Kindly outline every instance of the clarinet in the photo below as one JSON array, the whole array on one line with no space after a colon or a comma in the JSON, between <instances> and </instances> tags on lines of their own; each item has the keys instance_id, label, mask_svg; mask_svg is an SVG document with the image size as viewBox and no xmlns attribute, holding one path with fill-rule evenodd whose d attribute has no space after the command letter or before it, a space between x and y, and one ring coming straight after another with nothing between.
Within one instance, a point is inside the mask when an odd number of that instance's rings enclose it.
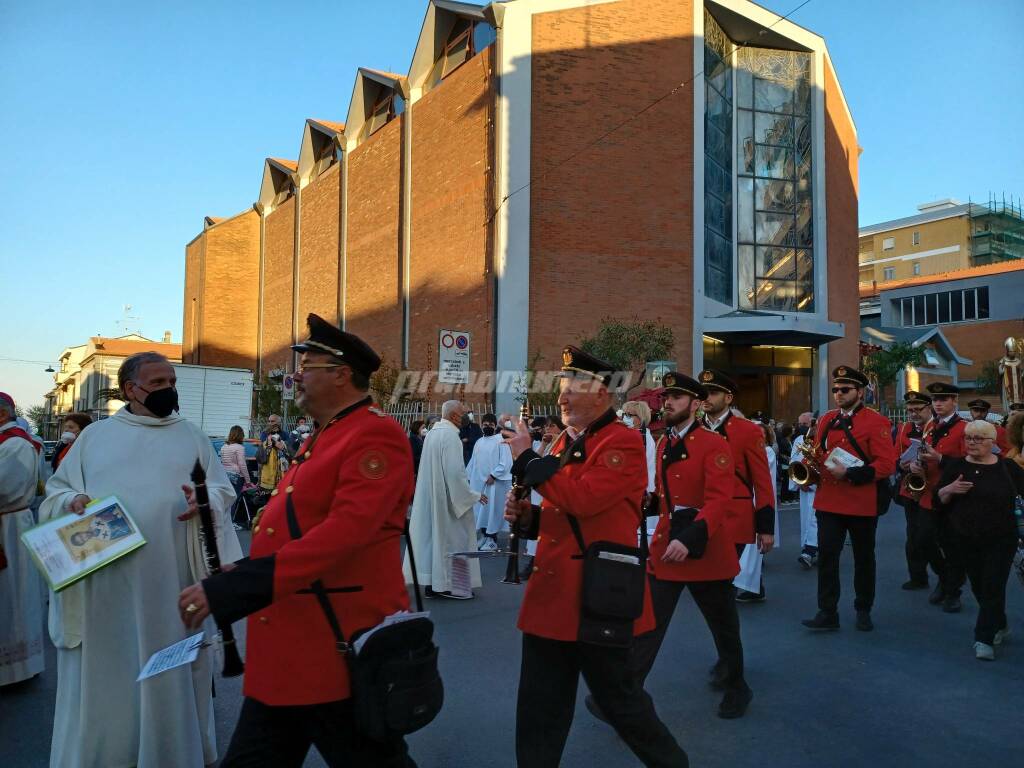
<instances>
[{"instance_id":1,"label":"clarinet","mask_svg":"<svg viewBox=\"0 0 1024 768\"><path fill-rule=\"evenodd\" d=\"M509 555L507 563L505 576L502 580L503 583L520 585L519 564L521 529L520 523L518 519L511 526L509 541ZM522 484L523 477L513 478L512 494L515 499L521 500L529 496L531 489ZM528 400L524 400L520 413L520 419L527 422L531 418L531 413Z\"/></svg>"},{"instance_id":2,"label":"clarinet","mask_svg":"<svg viewBox=\"0 0 1024 768\"><path fill-rule=\"evenodd\" d=\"M195 494L201 526L201 539L207 565L212 575L221 572L221 564L212 512L210 506L205 472L198 458L190 475L195 488ZM231 677L242 675L244 668L230 623L220 629L224 654L223 677Z\"/></svg>"}]
</instances>

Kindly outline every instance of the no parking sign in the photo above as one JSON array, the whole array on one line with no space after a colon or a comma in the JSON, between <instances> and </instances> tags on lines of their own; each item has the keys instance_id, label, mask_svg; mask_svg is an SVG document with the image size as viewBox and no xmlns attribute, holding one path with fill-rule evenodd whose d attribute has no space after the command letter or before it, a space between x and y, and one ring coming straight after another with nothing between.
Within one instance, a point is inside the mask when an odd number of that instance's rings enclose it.
<instances>
[{"instance_id":1,"label":"no parking sign","mask_svg":"<svg viewBox=\"0 0 1024 768\"><path fill-rule=\"evenodd\" d=\"M470 347L471 333L464 331L441 329L439 332L438 383L455 384L466 384L469 380L470 358Z\"/></svg>"}]
</instances>

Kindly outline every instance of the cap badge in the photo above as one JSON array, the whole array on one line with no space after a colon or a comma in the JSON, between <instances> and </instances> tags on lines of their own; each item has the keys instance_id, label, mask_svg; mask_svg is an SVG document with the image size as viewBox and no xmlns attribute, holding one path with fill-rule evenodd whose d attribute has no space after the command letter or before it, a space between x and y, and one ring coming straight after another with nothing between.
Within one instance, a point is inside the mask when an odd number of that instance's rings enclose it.
<instances>
[{"instance_id":1,"label":"cap badge","mask_svg":"<svg viewBox=\"0 0 1024 768\"><path fill-rule=\"evenodd\" d=\"M573 356L570 350L567 349L563 351L562 361L563 359L563 366L567 367L572 365L573 360Z\"/></svg>"},{"instance_id":2,"label":"cap badge","mask_svg":"<svg viewBox=\"0 0 1024 768\"><path fill-rule=\"evenodd\" d=\"M841 366L836 369L836 372L837 376L846 376L848 372L846 368L842 366Z\"/></svg>"},{"instance_id":3,"label":"cap badge","mask_svg":"<svg viewBox=\"0 0 1024 768\"><path fill-rule=\"evenodd\" d=\"M712 381L714 377L713 373L710 371L704 371L701 375L701 381L706 383Z\"/></svg>"}]
</instances>

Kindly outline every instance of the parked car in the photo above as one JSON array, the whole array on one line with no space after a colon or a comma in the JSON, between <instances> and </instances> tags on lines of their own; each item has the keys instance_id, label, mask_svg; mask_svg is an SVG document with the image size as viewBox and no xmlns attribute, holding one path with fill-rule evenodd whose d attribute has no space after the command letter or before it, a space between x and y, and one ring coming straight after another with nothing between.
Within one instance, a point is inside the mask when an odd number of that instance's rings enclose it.
<instances>
[{"instance_id":1,"label":"parked car","mask_svg":"<svg viewBox=\"0 0 1024 768\"><path fill-rule=\"evenodd\" d=\"M258 483L259 473L259 469L256 459L256 453L261 441L257 439L244 439L243 444L245 452L246 464L250 474L250 481L254 483ZM226 438L222 437L211 437L210 439L215 451L219 457L220 448L226 443Z\"/></svg>"}]
</instances>

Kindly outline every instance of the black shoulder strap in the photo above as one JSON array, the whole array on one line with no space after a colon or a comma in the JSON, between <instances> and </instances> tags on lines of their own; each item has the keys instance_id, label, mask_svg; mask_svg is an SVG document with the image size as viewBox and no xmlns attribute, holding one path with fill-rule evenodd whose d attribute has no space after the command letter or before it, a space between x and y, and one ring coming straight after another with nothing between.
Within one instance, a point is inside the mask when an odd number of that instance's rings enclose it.
<instances>
[{"instance_id":1,"label":"black shoulder strap","mask_svg":"<svg viewBox=\"0 0 1024 768\"><path fill-rule=\"evenodd\" d=\"M866 453L861 448L852 433L845 419L840 422L841 427L854 450L862 461L867 465L870 461Z\"/></svg>"}]
</instances>

